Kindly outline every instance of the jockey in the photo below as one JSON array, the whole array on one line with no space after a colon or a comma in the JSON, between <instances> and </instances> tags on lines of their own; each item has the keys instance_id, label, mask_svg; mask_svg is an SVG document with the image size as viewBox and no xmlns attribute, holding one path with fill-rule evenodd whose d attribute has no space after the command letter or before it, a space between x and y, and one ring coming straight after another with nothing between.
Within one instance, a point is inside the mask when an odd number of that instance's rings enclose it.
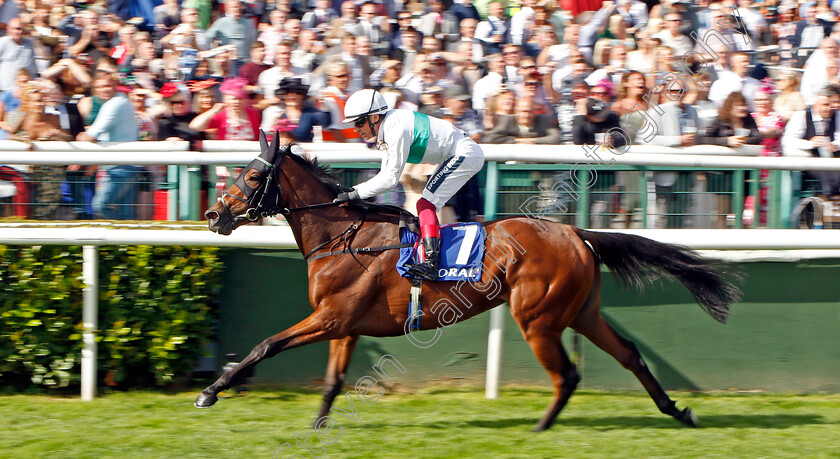
<instances>
[{"instance_id":1,"label":"jockey","mask_svg":"<svg viewBox=\"0 0 840 459\"><path fill-rule=\"evenodd\" d=\"M377 148L384 151L380 172L368 181L355 186L352 191L340 193L334 202L342 202L358 199L365 199L394 188L398 183L406 163L423 163L440 165L427 183L416 207L419 218L424 249L425 260L408 268L408 274L431 280L437 280L440 254L440 226L436 212L484 165L484 155L478 144L450 122L405 109L390 110L384 97L377 90L363 89L351 95L346 102L343 123L353 123L356 131L368 142L376 142Z\"/></svg>"}]
</instances>

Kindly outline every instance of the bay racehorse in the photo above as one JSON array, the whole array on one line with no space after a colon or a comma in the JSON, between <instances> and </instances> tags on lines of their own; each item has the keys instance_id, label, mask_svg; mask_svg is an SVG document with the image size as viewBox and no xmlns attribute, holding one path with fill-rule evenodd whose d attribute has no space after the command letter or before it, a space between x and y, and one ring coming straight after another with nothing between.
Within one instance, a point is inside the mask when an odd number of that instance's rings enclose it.
<instances>
[{"instance_id":1,"label":"bay racehorse","mask_svg":"<svg viewBox=\"0 0 840 459\"><path fill-rule=\"evenodd\" d=\"M423 311L422 329L437 328L470 318L505 302L527 342L554 382L554 398L534 430L549 429L581 379L560 340L565 328L575 329L634 373L661 411L692 427L698 423L690 408L679 409L649 370L636 347L607 324L600 313L601 263L607 266L619 279L639 289L645 281L670 276L679 280L707 313L720 322L726 322L730 304L738 300L740 290L724 279L713 263L684 247L658 242L634 235L587 231L563 224L521 217L486 222L485 260L481 281L454 289L454 282L425 282L422 305L449 305ZM294 326L264 340L238 365L201 392L194 404L201 409L215 404L218 393L233 386L254 364L285 350L324 340L331 341L323 401L319 418L326 415L339 392L359 336L397 336L407 333L409 279L400 276L395 269L399 251L389 249L399 245L398 224L401 217L393 208L359 202L340 205L331 202L344 187L318 163L292 153L288 146L269 145L261 135L262 153L241 172L234 185L205 213L210 229L225 236L241 225L263 216L283 213L308 264L309 298L315 312Z\"/></svg>"}]
</instances>

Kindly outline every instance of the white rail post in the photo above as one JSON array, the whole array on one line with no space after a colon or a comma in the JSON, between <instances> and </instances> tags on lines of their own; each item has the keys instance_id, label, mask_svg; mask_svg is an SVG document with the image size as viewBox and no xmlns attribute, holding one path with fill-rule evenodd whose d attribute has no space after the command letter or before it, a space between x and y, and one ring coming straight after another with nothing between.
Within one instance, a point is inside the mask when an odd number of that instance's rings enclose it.
<instances>
[{"instance_id":1,"label":"white rail post","mask_svg":"<svg viewBox=\"0 0 840 459\"><path fill-rule=\"evenodd\" d=\"M178 166L174 165L169 165L167 168L167 180L168 184L167 195L167 219L170 221L175 221L179 220L178 215L179 183L179 177Z\"/></svg>"},{"instance_id":2,"label":"white rail post","mask_svg":"<svg viewBox=\"0 0 840 459\"><path fill-rule=\"evenodd\" d=\"M190 220L190 193L189 166L178 166L178 221L186 220Z\"/></svg>"},{"instance_id":3,"label":"white rail post","mask_svg":"<svg viewBox=\"0 0 840 459\"><path fill-rule=\"evenodd\" d=\"M487 366L485 389L485 397L488 399L494 399L498 398L499 379L500 374L503 330L505 310L504 304L493 308L490 312L490 331L488 337Z\"/></svg>"},{"instance_id":4,"label":"white rail post","mask_svg":"<svg viewBox=\"0 0 840 459\"><path fill-rule=\"evenodd\" d=\"M98 312L98 250L96 246L86 244L83 248L83 280L84 284L83 293L83 343L81 367L81 397L83 401L90 401L94 399L96 391L97 359L96 330L98 326L97 316Z\"/></svg>"}]
</instances>

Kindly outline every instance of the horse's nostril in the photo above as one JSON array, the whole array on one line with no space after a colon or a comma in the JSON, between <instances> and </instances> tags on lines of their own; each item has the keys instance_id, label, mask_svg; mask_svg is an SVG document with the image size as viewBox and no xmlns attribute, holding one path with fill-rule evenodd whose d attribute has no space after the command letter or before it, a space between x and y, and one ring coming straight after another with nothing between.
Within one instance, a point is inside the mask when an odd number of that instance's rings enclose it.
<instances>
[{"instance_id":1,"label":"horse's nostril","mask_svg":"<svg viewBox=\"0 0 840 459\"><path fill-rule=\"evenodd\" d=\"M205 216L208 221L214 221L218 219L219 218L219 214L215 211L207 211L206 213L205 211Z\"/></svg>"}]
</instances>

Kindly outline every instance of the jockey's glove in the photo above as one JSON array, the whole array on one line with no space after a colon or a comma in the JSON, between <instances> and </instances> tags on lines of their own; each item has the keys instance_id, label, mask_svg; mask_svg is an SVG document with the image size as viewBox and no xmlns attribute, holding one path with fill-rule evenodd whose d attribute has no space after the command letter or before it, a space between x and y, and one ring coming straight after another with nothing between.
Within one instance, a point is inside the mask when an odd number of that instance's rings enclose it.
<instances>
[{"instance_id":1,"label":"jockey's glove","mask_svg":"<svg viewBox=\"0 0 840 459\"><path fill-rule=\"evenodd\" d=\"M348 192L343 192L339 193L337 197L332 201L336 203L340 203L347 202L353 200L361 200L359 193L354 188Z\"/></svg>"}]
</instances>

